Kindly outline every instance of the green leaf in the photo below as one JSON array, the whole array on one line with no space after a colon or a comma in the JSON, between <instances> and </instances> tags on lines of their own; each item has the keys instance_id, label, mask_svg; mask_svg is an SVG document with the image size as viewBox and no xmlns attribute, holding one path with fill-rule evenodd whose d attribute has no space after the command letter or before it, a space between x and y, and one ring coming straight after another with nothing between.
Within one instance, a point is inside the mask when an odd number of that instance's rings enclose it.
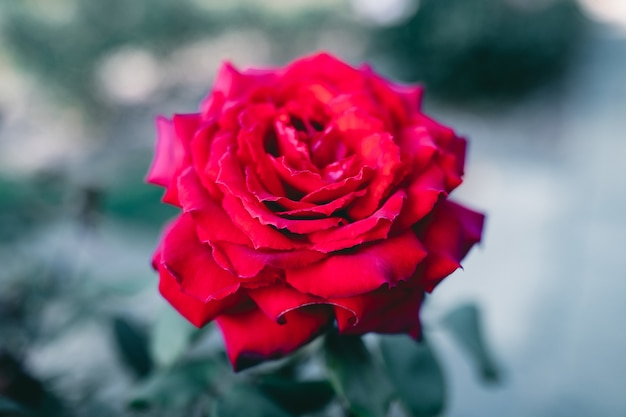
<instances>
[{"instance_id":1,"label":"green leaf","mask_svg":"<svg viewBox=\"0 0 626 417\"><path fill-rule=\"evenodd\" d=\"M224 381L224 376L229 374L230 370L226 369L215 358L206 358L187 361L175 366L153 374L133 391L128 402L129 408L137 411L155 408L174 408L183 407L202 394L209 394L219 377L221 386L228 386L228 380Z\"/></svg>"},{"instance_id":2,"label":"green leaf","mask_svg":"<svg viewBox=\"0 0 626 417\"><path fill-rule=\"evenodd\" d=\"M186 320L174 309L167 305L159 315L153 329L153 334L151 340L151 351L155 360L159 365L164 366L171 365L174 361L180 357L189 343L191 336L197 329Z\"/></svg>"},{"instance_id":3,"label":"green leaf","mask_svg":"<svg viewBox=\"0 0 626 417\"><path fill-rule=\"evenodd\" d=\"M112 321L114 339L120 356L123 362L140 378L146 377L152 370L153 366L153 362L148 347L148 339L144 331L136 324L123 317L114 317Z\"/></svg>"},{"instance_id":4,"label":"green leaf","mask_svg":"<svg viewBox=\"0 0 626 417\"><path fill-rule=\"evenodd\" d=\"M258 386L261 391L278 404L288 411L296 415L313 412L325 407L335 396L334 390L329 382L325 380L307 381L296 381L289 378L284 378L273 376L267 376L258 381Z\"/></svg>"},{"instance_id":5,"label":"green leaf","mask_svg":"<svg viewBox=\"0 0 626 417\"><path fill-rule=\"evenodd\" d=\"M23 416L27 415L25 411L21 408L21 406L9 399L3 396L0 396L0 417L14 417Z\"/></svg>"},{"instance_id":6,"label":"green leaf","mask_svg":"<svg viewBox=\"0 0 626 417\"><path fill-rule=\"evenodd\" d=\"M445 403L445 382L442 370L431 348L425 340L419 343L406 336L383 336L380 340L381 353L386 364L390 378L396 389L400 398L406 409L414 417L429 417L439 415L443 410Z\"/></svg>"},{"instance_id":7,"label":"green leaf","mask_svg":"<svg viewBox=\"0 0 626 417\"><path fill-rule=\"evenodd\" d=\"M291 415L267 397L257 388L247 384L240 383L236 384L215 401L211 416L216 417L239 417L243 416L250 417L290 417Z\"/></svg>"},{"instance_id":8,"label":"green leaf","mask_svg":"<svg viewBox=\"0 0 626 417\"><path fill-rule=\"evenodd\" d=\"M445 317L443 322L452 333L461 346L466 350L475 361L481 376L486 382L497 382L500 378L500 372L487 346L481 325L480 311L476 305L471 304L456 308Z\"/></svg>"},{"instance_id":9,"label":"green leaf","mask_svg":"<svg viewBox=\"0 0 626 417\"><path fill-rule=\"evenodd\" d=\"M327 334L324 345L330 381L345 407L354 415L358 417L382 417L386 415L393 394L391 386L386 376L374 360L359 336L341 336L334 334Z\"/></svg>"}]
</instances>

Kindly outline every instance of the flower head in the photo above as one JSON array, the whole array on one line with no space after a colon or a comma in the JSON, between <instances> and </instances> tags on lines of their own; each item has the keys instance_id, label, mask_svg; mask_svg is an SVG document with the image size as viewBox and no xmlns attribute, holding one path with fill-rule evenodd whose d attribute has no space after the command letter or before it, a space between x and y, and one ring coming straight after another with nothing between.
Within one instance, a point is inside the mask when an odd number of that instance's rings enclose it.
<instances>
[{"instance_id":1,"label":"flower head","mask_svg":"<svg viewBox=\"0 0 626 417\"><path fill-rule=\"evenodd\" d=\"M402 86L383 79L366 66L357 69L323 53L300 59L279 69L240 71L224 63L213 89L196 113L159 118L156 154L147 179L166 188L164 200L181 208L181 214L165 229L152 263L159 272L161 294L183 315L198 327L216 319L224 337L228 356L236 369L290 353L334 324L342 334L363 334L367 332L420 334L419 310L424 294L460 266L460 261L481 237L484 216L446 199L449 193L462 182L466 140L424 114L420 110L421 88Z\"/></svg>"}]
</instances>

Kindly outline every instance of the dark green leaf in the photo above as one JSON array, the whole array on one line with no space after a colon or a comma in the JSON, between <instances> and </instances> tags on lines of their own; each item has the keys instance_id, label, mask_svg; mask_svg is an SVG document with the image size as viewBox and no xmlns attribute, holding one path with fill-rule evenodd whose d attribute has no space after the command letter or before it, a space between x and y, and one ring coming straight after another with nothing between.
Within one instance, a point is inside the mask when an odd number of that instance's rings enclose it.
<instances>
[{"instance_id":1,"label":"dark green leaf","mask_svg":"<svg viewBox=\"0 0 626 417\"><path fill-rule=\"evenodd\" d=\"M16 403L6 397L0 396L0 417L26 416L26 412Z\"/></svg>"},{"instance_id":2,"label":"dark green leaf","mask_svg":"<svg viewBox=\"0 0 626 417\"><path fill-rule=\"evenodd\" d=\"M405 407L413 417L429 417L439 415L443 410L445 402L445 384L443 372L431 348L425 340L419 343L406 336L385 336L381 338L380 344L382 355L387 366L389 375Z\"/></svg>"},{"instance_id":3,"label":"dark green leaf","mask_svg":"<svg viewBox=\"0 0 626 417\"><path fill-rule=\"evenodd\" d=\"M201 395L210 393L218 378L222 378L219 383L223 386L227 385L228 381L224 381L224 376L228 374L229 370L221 366L219 362L212 358L189 361L153 374L134 390L128 403L130 408L138 411L154 408L175 408L188 405L192 400Z\"/></svg>"},{"instance_id":4,"label":"dark green leaf","mask_svg":"<svg viewBox=\"0 0 626 417\"><path fill-rule=\"evenodd\" d=\"M258 384L261 391L285 409L294 414L298 415L315 411L320 409L327 405L334 397L334 391L330 383L324 380L314 381L295 381L291 379L273 376L269 376L261 379Z\"/></svg>"},{"instance_id":5,"label":"dark green leaf","mask_svg":"<svg viewBox=\"0 0 626 417\"><path fill-rule=\"evenodd\" d=\"M476 305L471 304L459 307L454 310L445 317L444 323L457 340L476 362L479 372L484 380L490 382L495 382L499 380L500 376L499 370L488 349L482 329L480 313Z\"/></svg>"},{"instance_id":6,"label":"dark green leaf","mask_svg":"<svg viewBox=\"0 0 626 417\"><path fill-rule=\"evenodd\" d=\"M144 331L136 324L123 317L115 317L112 322L114 337L119 354L124 363L139 377L145 377L152 371L153 363L148 346L148 339Z\"/></svg>"},{"instance_id":7,"label":"dark green leaf","mask_svg":"<svg viewBox=\"0 0 626 417\"><path fill-rule=\"evenodd\" d=\"M250 417L290 417L291 415L267 397L260 391L256 388L250 385L240 383L235 385L215 401L212 416L215 417L239 417L243 416Z\"/></svg>"},{"instance_id":8,"label":"dark green leaf","mask_svg":"<svg viewBox=\"0 0 626 417\"><path fill-rule=\"evenodd\" d=\"M386 415L392 396L392 388L384 373L373 359L359 336L341 336L334 334L328 334L325 339L325 346L326 362L331 383L346 408L354 415L358 417L382 417Z\"/></svg>"}]
</instances>

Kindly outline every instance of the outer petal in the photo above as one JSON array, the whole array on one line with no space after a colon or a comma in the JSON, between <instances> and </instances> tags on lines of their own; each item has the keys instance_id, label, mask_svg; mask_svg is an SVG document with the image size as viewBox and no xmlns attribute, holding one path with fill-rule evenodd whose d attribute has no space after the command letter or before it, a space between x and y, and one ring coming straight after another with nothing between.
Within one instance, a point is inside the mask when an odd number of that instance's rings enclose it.
<instances>
[{"instance_id":1,"label":"outer petal","mask_svg":"<svg viewBox=\"0 0 626 417\"><path fill-rule=\"evenodd\" d=\"M376 102L381 103L381 107L389 112L387 118L397 126L405 124L411 115L419 111L421 105L423 90L422 86L412 86L397 84L385 79L380 76L368 65L364 65L359 68L367 78L369 90Z\"/></svg>"},{"instance_id":2,"label":"outer petal","mask_svg":"<svg viewBox=\"0 0 626 417\"><path fill-rule=\"evenodd\" d=\"M427 129L424 126L418 125L403 128L396 139L401 152L402 159L411 165L411 171L418 173L428 166L433 157L437 154L438 148L434 140Z\"/></svg>"},{"instance_id":3,"label":"outer petal","mask_svg":"<svg viewBox=\"0 0 626 417\"><path fill-rule=\"evenodd\" d=\"M437 164L431 163L429 167L425 170L416 178L411 179L409 184L406 190L407 194L407 198L400 215L394 225L394 230L405 230L423 218L432 210L436 203L447 196L444 187L445 175Z\"/></svg>"},{"instance_id":4,"label":"outer petal","mask_svg":"<svg viewBox=\"0 0 626 417\"><path fill-rule=\"evenodd\" d=\"M402 235L361 248L350 254L335 255L325 260L302 269L292 269L286 271L286 279L288 283L299 291L325 297L349 297L373 291L384 284L393 285L412 276L417 264L425 257L426 252L413 232L408 232Z\"/></svg>"},{"instance_id":5,"label":"outer petal","mask_svg":"<svg viewBox=\"0 0 626 417\"><path fill-rule=\"evenodd\" d=\"M166 233L162 243L162 253L159 268L163 267L178 281L183 292L204 302L215 299L221 299L237 291L240 285L239 279L230 273L219 267L215 262L212 255L210 246L201 243L197 238L195 224L189 214L184 214L177 219Z\"/></svg>"},{"instance_id":6,"label":"outer petal","mask_svg":"<svg viewBox=\"0 0 626 417\"><path fill-rule=\"evenodd\" d=\"M155 155L146 177L146 181L153 184L162 186L166 188L166 192L162 201L175 205L179 205L176 184L176 176L184 166L186 156L184 144L181 139L176 133L173 122L162 117L158 117L156 121L157 125L157 140L156 144Z\"/></svg>"},{"instance_id":7,"label":"outer petal","mask_svg":"<svg viewBox=\"0 0 626 417\"><path fill-rule=\"evenodd\" d=\"M198 238L204 242L226 240L234 243L251 245L251 241L242 231L234 225L230 217L223 208L202 186L194 170L190 167L183 172L179 179L178 184L180 201L184 211L191 214L197 227Z\"/></svg>"},{"instance_id":8,"label":"outer petal","mask_svg":"<svg viewBox=\"0 0 626 417\"><path fill-rule=\"evenodd\" d=\"M250 297L264 313L267 316L279 323L285 323L285 315L289 312L302 307L327 303L324 299L308 294L302 293L284 284L277 284L275 285L247 291Z\"/></svg>"},{"instance_id":9,"label":"outer petal","mask_svg":"<svg viewBox=\"0 0 626 417\"><path fill-rule=\"evenodd\" d=\"M427 220L426 224L419 226L424 229L417 231L428 252L428 256L416 272L415 277L430 291L445 277L461 266L460 262L470 250L472 246L480 241L484 223L484 215L473 211L455 203L446 200L439 204L434 210L431 218Z\"/></svg>"},{"instance_id":10,"label":"outer petal","mask_svg":"<svg viewBox=\"0 0 626 417\"><path fill-rule=\"evenodd\" d=\"M221 96L232 100L243 96L247 93L250 94L253 87L266 84L271 83L275 76L274 71L270 71L252 70L240 72L228 61L223 63L216 78L212 94L207 97L203 102L201 106L204 114L210 114L213 107L214 96Z\"/></svg>"},{"instance_id":11,"label":"outer petal","mask_svg":"<svg viewBox=\"0 0 626 417\"><path fill-rule=\"evenodd\" d=\"M340 332L346 334L364 334L370 332L375 332L385 334L408 333L416 339L420 336L421 330L419 312L423 298L423 290L404 290L397 287L391 290L384 289L368 294L347 299L333 300L337 307L335 307ZM345 309L351 308L357 320L353 326L341 319L346 315Z\"/></svg>"},{"instance_id":12,"label":"outer petal","mask_svg":"<svg viewBox=\"0 0 626 417\"><path fill-rule=\"evenodd\" d=\"M292 352L310 341L323 331L331 323L332 315L329 308L320 306L298 309L285 314L285 324L279 324L269 318L260 310L256 308L238 314L225 314L218 317L216 321L221 330L226 347L227 353L235 371L244 369L269 359L280 358Z\"/></svg>"},{"instance_id":13,"label":"outer petal","mask_svg":"<svg viewBox=\"0 0 626 417\"><path fill-rule=\"evenodd\" d=\"M167 269L161 265L159 272L160 279L159 284L159 290L163 297L184 317L197 327L201 327L232 307L236 306L241 298L239 292L230 295L220 300L210 300L204 302L183 292L175 277L171 275Z\"/></svg>"},{"instance_id":14,"label":"outer petal","mask_svg":"<svg viewBox=\"0 0 626 417\"><path fill-rule=\"evenodd\" d=\"M325 85L331 86L343 91L358 91L363 89L364 81L364 77L359 71L334 57L326 53L319 53L296 60L287 67L283 76L280 81L280 88L283 96L289 96L293 91L295 87L304 80L311 82L319 82Z\"/></svg>"},{"instance_id":15,"label":"outer petal","mask_svg":"<svg viewBox=\"0 0 626 417\"><path fill-rule=\"evenodd\" d=\"M172 181L177 170L182 164L184 157L185 151L182 143L176 135L173 124L171 121L163 117L156 118L157 132L157 138L154 158L147 174L146 181L153 184L168 187Z\"/></svg>"}]
</instances>

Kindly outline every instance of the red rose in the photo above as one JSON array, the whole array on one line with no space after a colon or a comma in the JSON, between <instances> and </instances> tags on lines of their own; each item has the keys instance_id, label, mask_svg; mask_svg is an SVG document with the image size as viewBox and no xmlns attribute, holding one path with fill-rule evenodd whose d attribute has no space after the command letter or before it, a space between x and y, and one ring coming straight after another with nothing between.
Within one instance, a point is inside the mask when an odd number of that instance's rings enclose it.
<instances>
[{"instance_id":1,"label":"red rose","mask_svg":"<svg viewBox=\"0 0 626 417\"><path fill-rule=\"evenodd\" d=\"M484 216L447 200L447 194L461 183L466 143L450 129L425 116L420 109L421 88L396 85L378 76L367 66L356 69L325 53L297 60L283 69L239 71L227 63L222 67L212 92L203 102L199 113L176 115L170 120L159 118L156 155L146 180L167 188L163 201L181 207L183 213L166 228L152 263L160 275L160 292L179 312L198 327L215 319L223 334L228 355L236 370L266 359L287 355L336 323L339 333L362 334L369 332L420 334L419 308L425 291L431 291L439 281L457 269L471 246L480 240Z\"/></svg>"}]
</instances>

